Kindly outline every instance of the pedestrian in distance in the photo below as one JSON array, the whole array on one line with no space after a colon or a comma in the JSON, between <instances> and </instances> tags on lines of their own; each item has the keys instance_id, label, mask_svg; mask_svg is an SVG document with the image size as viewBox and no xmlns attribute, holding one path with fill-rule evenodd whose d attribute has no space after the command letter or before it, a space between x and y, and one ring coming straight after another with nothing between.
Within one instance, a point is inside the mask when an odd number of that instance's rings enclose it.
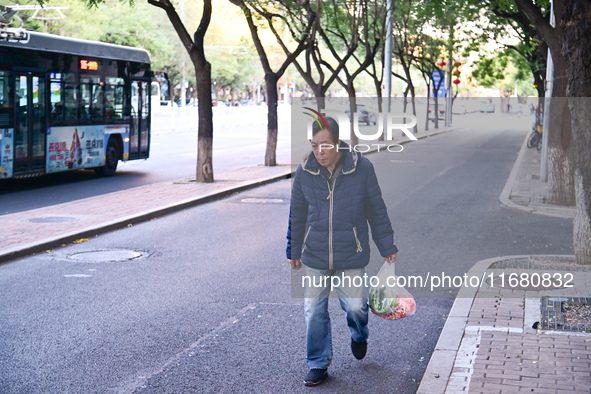
<instances>
[{"instance_id":1,"label":"pedestrian in distance","mask_svg":"<svg viewBox=\"0 0 591 394\"><path fill-rule=\"evenodd\" d=\"M331 286L333 277L346 278L363 277L370 259L369 232L370 226L373 240L383 258L390 263L396 262L398 250L394 243L392 227L373 166L369 160L340 140L338 122L327 116L322 125L313 123L311 144L312 150L297 169L294 179L291 198L288 234L287 258L292 269L297 270L305 266L304 306L306 327L307 352L306 361L310 369L304 380L305 386L314 386L323 382L332 359L332 350L330 320L328 309L328 298L332 287L336 290L341 307L344 311L351 336L351 350L354 357L360 361L367 353L368 323L368 287L351 285L356 281L341 281L338 286Z\"/></svg>"}]
</instances>

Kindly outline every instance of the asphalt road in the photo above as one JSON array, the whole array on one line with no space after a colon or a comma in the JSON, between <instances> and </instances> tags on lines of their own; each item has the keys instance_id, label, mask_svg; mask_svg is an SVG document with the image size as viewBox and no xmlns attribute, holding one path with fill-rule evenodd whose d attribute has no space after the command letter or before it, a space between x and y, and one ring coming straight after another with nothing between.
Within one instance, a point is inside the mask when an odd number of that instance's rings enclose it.
<instances>
[{"instance_id":1,"label":"asphalt road","mask_svg":"<svg viewBox=\"0 0 591 394\"><path fill-rule=\"evenodd\" d=\"M306 372L303 300L290 297L291 276L284 257L290 181L285 180L89 240L90 241L0 265L0 392L103 392L171 393L188 392L309 392L301 383ZM526 214L501 208L498 199L526 133L485 124L482 128L450 132L405 145L404 152L372 154L369 158L374 163L395 231L395 239L399 250L398 275L463 274L480 259L517 254L572 254L572 223L568 220ZM417 291L417 313L412 317L392 322L370 315L369 355L360 363L350 354L348 328L337 301L330 301L334 354L328 382L314 389L318 392L366 392L415 393L450 309L457 289L441 288L433 292ZM82 262L71 259L77 253L109 249L139 251L144 255L139 259L121 262ZM240 201L247 197L282 199L283 203L252 204ZM374 248L368 274L376 273L382 261Z\"/></svg>"}]
</instances>

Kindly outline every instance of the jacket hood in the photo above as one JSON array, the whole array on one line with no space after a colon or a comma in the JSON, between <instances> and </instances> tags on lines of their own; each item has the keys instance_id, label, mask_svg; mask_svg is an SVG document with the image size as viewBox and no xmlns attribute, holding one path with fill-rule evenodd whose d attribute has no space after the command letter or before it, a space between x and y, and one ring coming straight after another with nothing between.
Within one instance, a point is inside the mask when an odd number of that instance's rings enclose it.
<instances>
[{"instance_id":1,"label":"jacket hood","mask_svg":"<svg viewBox=\"0 0 591 394\"><path fill-rule=\"evenodd\" d=\"M342 167L342 174L349 174L355 171L357 167L359 161L361 160L362 156L361 152L358 152L350 148L349 144L343 141L340 141L339 149L345 157ZM312 151L309 151L305 156L303 160L302 166L303 170L313 175L319 175L321 166L316 159L316 158Z\"/></svg>"}]
</instances>

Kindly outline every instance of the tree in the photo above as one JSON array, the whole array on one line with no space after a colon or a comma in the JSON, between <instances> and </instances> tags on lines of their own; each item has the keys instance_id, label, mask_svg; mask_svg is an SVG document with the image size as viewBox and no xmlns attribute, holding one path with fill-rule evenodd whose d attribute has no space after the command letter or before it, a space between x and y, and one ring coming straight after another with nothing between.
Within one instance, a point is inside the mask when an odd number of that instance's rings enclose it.
<instances>
[{"instance_id":1,"label":"tree","mask_svg":"<svg viewBox=\"0 0 591 394\"><path fill-rule=\"evenodd\" d=\"M412 55L412 60L416 68L418 68L422 75L427 87L427 105L425 121L425 130L429 130L430 96L432 91L438 92L443 82L443 73L436 63L441 56L441 49L444 45L443 41L432 37L423 33L421 36L421 45L416 48ZM438 98L435 94L435 100L434 125L436 129L439 127L438 104ZM436 71L439 73L439 81L435 83L433 76Z\"/></svg>"},{"instance_id":2,"label":"tree","mask_svg":"<svg viewBox=\"0 0 591 394\"><path fill-rule=\"evenodd\" d=\"M549 193L548 202L561 205L575 205L575 158L572 132L569 121L570 117L569 109L564 100L551 100L556 105L550 105L550 122L547 128L548 132L548 155ZM552 93L553 98L566 97L567 75L567 62L565 56L561 53L564 45L564 34L561 21L563 16L566 0L558 0L554 2L554 13L556 21L556 27L552 27L549 22L549 18L545 15L544 10L550 9L548 1L514 0L520 12L524 14L528 19L540 38L545 42L550 50L554 66L554 73Z\"/></svg>"},{"instance_id":3,"label":"tree","mask_svg":"<svg viewBox=\"0 0 591 394\"><path fill-rule=\"evenodd\" d=\"M543 17L541 8L530 0L514 0L520 9L526 14L538 33L549 47L555 65L554 88L553 97L569 97L568 106L563 106L564 100L553 99L551 103L551 121L562 124L564 119L568 119L568 114L563 113L563 108L568 108L571 114L572 142L568 133L556 133L565 146L574 146L574 160L563 165L574 164L575 174L574 184L577 209L574 224L574 246L576 259L579 264L591 264L591 121L588 107L591 94L591 68L589 62L591 58L591 4L585 0L554 0L554 12L556 19L556 27L552 27L547 19ZM560 174L560 171L554 171L552 175Z\"/></svg>"},{"instance_id":4,"label":"tree","mask_svg":"<svg viewBox=\"0 0 591 394\"><path fill-rule=\"evenodd\" d=\"M214 182L212 159L213 125L213 117L211 105L211 64L206 60L204 48L204 39L211 20L212 0L203 0L202 16L198 27L192 37L189 33L171 1L167 0L147 0L147 3L164 11L181 41L193 64L196 76L197 94L199 104L198 109L199 116L198 127L198 152L196 174L196 180L200 182ZM91 7L96 7L106 0L81 0ZM131 5L135 0L128 0ZM44 0L38 0L41 4Z\"/></svg>"},{"instance_id":5,"label":"tree","mask_svg":"<svg viewBox=\"0 0 591 394\"><path fill-rule=\"evenodd\" d=\"M538 93L529 82L532 80L531 71L526 59L510 47L504 50L495 52L489 57L484 57L474 62L475 67L472 73L472 77L477 81L479 85L488 88L496 88L504 91L508 93L514 93L514 88L521 83L521 89L518 93L522 96L527 96L533 93ZM523 83L527 83L527 90Z\"/></svg>"},{"instance_id":6,"label":"tree","mask_svg":"<svg viewBox=\"0 0 591 394\"><path fill-rule=\"evenodd\" d=\"M367 35L364 34L362 37L367 37L369 42L376 41L385 42L387 33L386 20L383 13L387 13L387 9L382 2L371 2L369 5L370 9L369 16L369 24L370 28ZM382 103L382 86L384 78L384 68L385 46L380 46L377 53L372 57L370 67L365 67L364 71L369 75L374 83L377 99L377 108L379 113L383 112ZM355 52L353 56L360 68L363 67L365 59L360 58Z\"/></svg>"},{"instance_id":7,"label":"tree","mask_svg":"<svg viewBox=\"0 0 591 394\"><path fill-rule=\"evenodd\" d=\"M277 105L278 97L277 89L278 81L285 72L287 68L309 44L309 34L315 18L315 14L304 15L297 10L302 10L299 1L287 0L270 3L257 1L229 0L241 9L247 21L251 33L251 37L260 59L265 75L265 80L268 118L267 142L264 165L269 166L276 166L276 154L278 127ZM276 71L273 71L269 58L259 36L257 23L255 15L264 20L274 35L285 54L285 59ZM292 52L288 47L277 26L286 26L292 38L297 44L297 46Z\"/></svg>"},{"instance_id":8,"label":"tree","mask_svg":"<svg viewBox=\"0 0 591 394\"><path fill-rule=\"evenodd\" d=\"M494 39L497 39L499 35L506 36L508 26L519 38L520 42L515 45L505 45L506 48L512 49L526 60L531 70L538 95L540 104L543 103L544 91L545 86L546 60L548 48L545 42L541 39L525 13L511 1L488 0L489 4L487 18L490 24L483 30L486 32L494 31ZM549 17L549 4L544 5L543 13L544 17ZM476 6L481 7L481 2L478 2Z\"/></svg>"},{"instance_id":9,"label":"tree","mask_svg":"<svg viewBox=\"0 0 591 394\"><path fill-rule=\"evenodd\" d=\"M418 19L415 8L417 4L413 4L413 0L405 0L403 1L395 2L392 16L393 20L393 30L394 30L392 46L394 55L403 69L404 75L402 75L392 72L393 75L406 83L406 88L404 92L404 111L406 111L408 93L411 93L411 103L413 114L416 117L416 98L415 87L411 75L411 71L413 55L421 45L422 32L425 22L424 18ZM417 129L415 126L415 134Z\"/></svg>"},{"instance_id":10,"label":"tree","mask_svg":"<svg viewBox=\"0 0 591 394\"><path fill-rule=\"evenodd\" d=\"M566 94L569 99L569 108L572 115L572 128L574 139L576 168L575 173L576 202L577 212L574 222L574 246L576 258L579 264L591 264L591 116L589 110L591 91L591 68L589 62L591 58L591 5L589 1L577 0L566 0L564 6L563 16L559 26L563 39L562 53L567 62L567 79Z\"/></svg>"},{"instance_id":11,"label":"tree","mask_svg":"<svg viewBox=\"0 0 591 394\"><path fill-rule=\"evenodd\" d=\"M347 61L351 59L357 47L356 45L352 45L345 48L341 47L341 51L345 50L345 52L336 64L329 68L324 66L328 61L322 56L325 51L325 47L331 48L333 43L324 41L324 47L319 35L319 31L324 28L324 23L320 20L326 18L320 6L320 2L316 0L315 4L306 3L306 9L309 14L315 14L316 18L310 33L310 39L311 43L303 52L305 69L296 58L294 65L315 96L318 110L322 111L325 107L324 99L328 90L336 79L338 75L346 65Z\"/></svg>"},{"instance_id":12,"label":"tree","mask_svg":"<svg viewBox=\"0 0 591 394\"><path fill-rule=\"evenodd\" d=\"M318 32L338 65L335 69L329 62L322 60L321 64L335 75L337 80L343 87L347 93L349 98L350 114L356 113L356 92L354 84L355 79L372 63L383 41L383 35L370 34L370 21L380 26L376 31L384 31L385 23L385 8L383 4L371 3L367 0L361 0L342 4L334 0L324 3L326 5ZM360 43L360 54L363 58L358 67L351 69L346 66L348 53L352 56ZM359 142L354 130L354 122L351 122L351 144L355 145ZM340 46L346 48L344 57L336 49ZM343 77L337 71L338 67L342 69Z\"/></svg>"}]
</instances>

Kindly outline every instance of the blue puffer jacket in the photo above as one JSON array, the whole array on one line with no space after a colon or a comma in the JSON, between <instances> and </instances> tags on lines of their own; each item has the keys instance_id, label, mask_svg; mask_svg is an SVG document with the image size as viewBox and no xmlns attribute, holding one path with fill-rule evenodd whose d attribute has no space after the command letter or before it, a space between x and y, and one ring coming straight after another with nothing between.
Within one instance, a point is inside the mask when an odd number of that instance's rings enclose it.
<instances>
[{"instance_id":1,"label":"blue puffer jacket","mask_svg":"<svg viewBox=\"0 0 591 394\"><path fill-rule=\"evenodd\" d=\"M399 251L393 242L393 231L372 164L358 152L349 152L347 143L341 142L342 154L345 155L341 171L336 178L332 192L326 170L321 172L321 166L311 152L296 172L292 190L288 236L287 255L288 259L301 259L304 265L318 269L344 269L361 268L368 264L370 257L368 223L372 231L372 237L382 256L386 257Z\"/></svg>"}]
</instances>

